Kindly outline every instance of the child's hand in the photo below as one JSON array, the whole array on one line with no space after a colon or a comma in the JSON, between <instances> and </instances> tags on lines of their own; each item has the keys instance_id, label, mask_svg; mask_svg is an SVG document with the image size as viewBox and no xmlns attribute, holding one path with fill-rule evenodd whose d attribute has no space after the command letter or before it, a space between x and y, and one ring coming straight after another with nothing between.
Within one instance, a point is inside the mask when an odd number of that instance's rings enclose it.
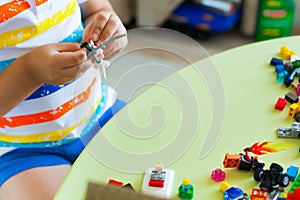
<instances>
[{"instance_id":1,"label":"child's hand","mask_svg":"<svg viewBox=\"0 0 300 200\"><path fill-rule=\"evenodd\" d=\"M65 84L73 80L81 73L86 70L86 67L80 67L82 63L86 60L86 51L80 48L80 45L75 43L59 43L57 44L52 44L44 45L33 50L23 56L26 69L33 79L37 81L42 84L45 83L58 85Z\"/></svg>"},{"instance_id":2,"label":"child's hand","mask_svg":"<svg viewBox=\"0 0 300 200\"><path fill-rule=\"evenodd\" d=\"M94 41L94 42L96 46L100 45L101 42L104 42L113 36L126 33L126 30L121 21L117 15L111 14L111 12L99 12L94 15L89 23L86 27L83 36L83 40L89 42L90 42L90 40ZM118 39L111 43L105 48L103 53L105 55L101 55L99 56L105 59L109 59L113 57L119 53L126 47L127 43L127 37L123 37L123 38Z\"/></svg>"}]
</instances>

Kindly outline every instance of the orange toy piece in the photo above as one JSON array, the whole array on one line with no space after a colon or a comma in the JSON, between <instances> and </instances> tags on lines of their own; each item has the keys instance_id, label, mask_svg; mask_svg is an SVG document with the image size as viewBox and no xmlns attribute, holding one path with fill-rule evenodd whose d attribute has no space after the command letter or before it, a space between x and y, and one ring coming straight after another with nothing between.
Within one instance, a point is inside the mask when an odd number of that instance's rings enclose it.
<instances>
[{"instance_id":1,"label":"orange toy piece","mask_svg":"<svg viewBox=\"0 0 300 200\"><path fill-rule=\"evenodd\" d=\"M223 161L223 164L224 168L237 168L239 165L241 161L241 156L238 154L232 154L226 153L225 157Z\"/></svg>"}]
</instances>

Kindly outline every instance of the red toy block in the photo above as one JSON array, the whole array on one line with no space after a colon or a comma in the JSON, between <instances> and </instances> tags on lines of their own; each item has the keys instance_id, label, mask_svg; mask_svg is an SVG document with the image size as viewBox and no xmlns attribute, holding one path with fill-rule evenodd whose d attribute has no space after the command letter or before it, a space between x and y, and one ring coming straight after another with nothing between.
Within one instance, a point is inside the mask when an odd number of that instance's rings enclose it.
<instances>
[{"instance_id":1,"label":"red toy block","mask_svg":"<svg viewBox=\"0 0 300 200\"><path fill-rule=\"evenodd\" d=\"M294 188L294 193L288 193L287 196L287 200L299 200L300 198L300 188L296 188L295 190Z\"/></svg>"},{"instance_id":2,"label":"red toy block","mask_svg":"<svg viewBox=\"0 0 300 200\"><path fill-rule=\"evenodd\" d=\"M282 110L285 108L286 104L286 99L282 98L278 98L277 103L276 101L275 109L283 111Z\"/></svg>"},{"instance_id":3,"label":"red toy block","mask_svg":"<svg viewBox=\"0 0 300 200\"><path fill-rule=\"evenodd\" d=\"M162 180L150 180L149 182L149 186L155 187L159 187L163 188L164 186L164 181Z\"/></svg>"},{"instance_id":4,"label":"red toy block","mask_svg":"<svg viewBox=\"0 0 300 200\"><path fill-rule=\"evenodd\" d=\"M252 189L251 200L266 200L267 198L268 192L267 190L263 190L254 188Z\"/></svg>"},{"instance_id":5,"label":"red toy block","mask_svg":"<svg viewBox=\"0 0 300 200\"><path fill-rule=\"evenodd\" d=\"M111 179L110 178L107 184L109 185L118 186L116 187L121 187L125 184L122 182Z\"/></svg>"}]
</instances>

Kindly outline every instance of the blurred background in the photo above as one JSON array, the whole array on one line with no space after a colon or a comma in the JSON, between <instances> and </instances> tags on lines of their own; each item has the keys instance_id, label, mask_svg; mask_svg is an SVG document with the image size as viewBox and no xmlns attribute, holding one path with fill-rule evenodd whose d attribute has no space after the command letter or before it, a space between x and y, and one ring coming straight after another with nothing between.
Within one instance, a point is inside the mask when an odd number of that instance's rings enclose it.
<instances>
[{"instance_id":1,"label":"blurred background","mask_svg":"<svg viewBox=\"0 0 300 200\"><path fill-rule=\"evenodd\" d=\"M179 31L201 41L210 40L214 41L214 36L218 39L223 36L226 39L228 35L234 37L238 40L244 40L250 42L263 40L292 35L300 34L300 0L150 0L111 0L111 2L124 23L129 29L137 27L165 27Z\"/></svg>"},{"instance_id":2,"label":"blurred background","mask_svg":"<svg viewBox=\"0 0 300 200\"><path fill-rule=\"evenodd\" d=\"M120 56L112 62L112 66L107 69L107 79L103 81L116 88L119 94L119 97L126 101L129 101L154 83L164 78L170 74L190 64L183 58L182 54L174 54L174 52L190 52L190 54L196 54L197 58L193 61L221 52L228 49L255 42L292 35L300 35L300 0L110 0L116 11L127 28L128 32L129 43L123 54L127 56ZM174 30L193 40L193 42L179 36L174 37L174 34L150 31L144 27L164 27L170 30ZM168 49L168 51L163 51L158 48L147 48L154 45ZM270 53L279 52L279 47ZM148 73L137 73L141 69ZM139 47L138 51L135 47Z\"/></svg>"}]
</instances>

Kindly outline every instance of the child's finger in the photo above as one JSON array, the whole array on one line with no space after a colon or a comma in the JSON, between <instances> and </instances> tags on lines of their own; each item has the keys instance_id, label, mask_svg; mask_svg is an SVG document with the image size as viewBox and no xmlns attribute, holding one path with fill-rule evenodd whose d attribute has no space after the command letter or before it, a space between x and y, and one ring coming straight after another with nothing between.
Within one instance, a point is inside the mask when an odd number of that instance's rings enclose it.
<instances>
[{"instance_id":1,"label":"child's finger","mask_svg":"<svg viewBox=\"0 0 300 200\"><path fill-rule=\"evenodd\" d=\"M61 52L72 52L77 51L81 49L80 46L80 44L76 43L58 43L57 46L57 50Z\"/></svg>"},{"instance_id":2,"label":"child's finger","mask_svg":"<svg viewBox=\"0 0 300 200\"><path fill-rule=\"evenodd\" d=\"M104 42L110 38L114 35L115 35L118 29L120 22L120 18L115 15L111 15L105 26L103 31L101 32L99 40L97 44L98 45L99 45L98 43L100 42Z\"/></svg>"},{"instance_id":3,"label":"child's finger","mask_svg":"<svg viewBox=\"0 0 300 200\"><path fill-rule=\"evenodd\" d=\"M97 45L100 45L96 42L98 42L102 31L103 31L106 24L110 17L110 14L105 12L100 14L99 14L95 16L94 21L93 19L92 29L89 36L89 39L93 40Z\"/></svg>"},{"instance_id":4,"label":"child's finger","mask_svg":"<svg viewBox=\"0 0 300 200\"><path fill-rule=\"evenodd\" d=\"M58 65L62 66L61 68L63 69L72 66L81 64L85 60L87 59L86 53L87 52L83 49L80 50L75 52L65 52L59 53L55 55L55 59Z\"/></svg>"}]
</instances>

